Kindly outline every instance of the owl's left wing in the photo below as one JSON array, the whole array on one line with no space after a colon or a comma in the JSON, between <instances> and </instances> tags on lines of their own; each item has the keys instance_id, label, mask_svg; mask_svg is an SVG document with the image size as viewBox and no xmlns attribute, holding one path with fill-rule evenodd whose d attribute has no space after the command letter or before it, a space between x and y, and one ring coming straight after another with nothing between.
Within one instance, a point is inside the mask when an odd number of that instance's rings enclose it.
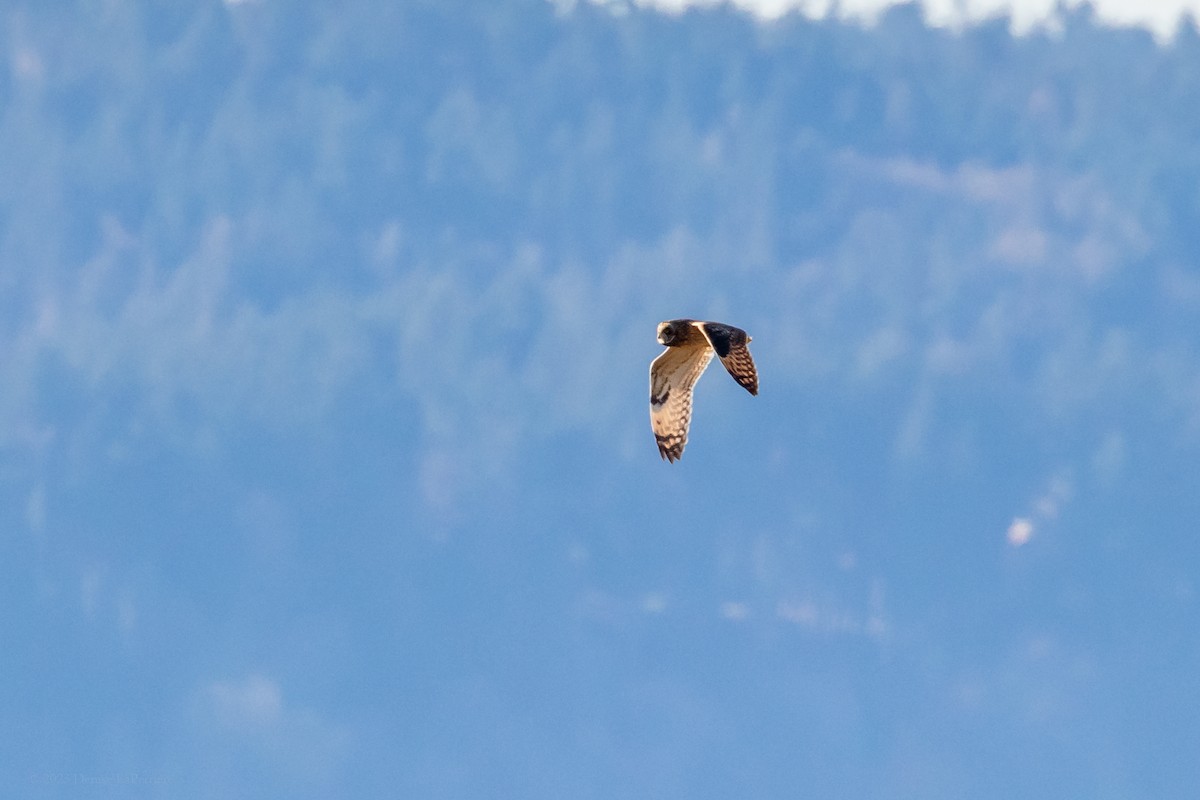
<instances>
[{"instance_id":1,"label":"owl's left wing","mask_svg":"<svg viewBox=\"0 0 1200 800\"><path fill-rule=\"evenodd\" d=\"M751 337L744 331L738 328L720 323L696 321L692 324L702 332L732 377L752 395L758 395L758 378L756 368L748 347Z\"/></svg>"},{"instance_id":2,"label":"owl's left wing","mask_svg":"<svg viewBox=\"0 0 1200 800\"><path fill-rule=\"evenodd\" d=\"M650 416L652 428L662 457L672 462L680 458L686 444L691 418L693 387L711 361L714 351L701 340L690 346L670 347L652 362L650 372Z\"/></svg>"}]
</instances>

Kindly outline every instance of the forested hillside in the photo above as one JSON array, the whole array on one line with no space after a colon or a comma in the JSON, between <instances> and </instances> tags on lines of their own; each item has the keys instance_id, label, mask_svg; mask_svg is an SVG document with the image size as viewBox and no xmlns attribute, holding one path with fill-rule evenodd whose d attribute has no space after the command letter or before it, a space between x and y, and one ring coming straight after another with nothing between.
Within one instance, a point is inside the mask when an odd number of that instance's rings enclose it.
<instances>
[{"instance_id":1,"label":"forested hillside","mask_svg":"<svg viewBox=\"0 0 1200 800\"><path fill-rule=\"evenodd\" d=\"M894 8L873 28L793 16L769 25L727 8L670 16L635 9L620 15L585 3L564 14L543 2L275 3L80 3L52 12L21 3L6 13L11 45L3 81L0 242L12 380L27 387L40 356L57 354L105 407L158 395L156 413L174 416L189 404L200 417L299 406L317 413L365 372L336 354L348 347L365 363L420 357L386 351L418 347L396 319L427 312L458 361L480 359L541 386L546 339L571 335L554 281L611 293L589 308L596 331L632 348L647 339L641 318L717 302L791 338L785 377L841 363L876 341L919 338L933 328L960 342L980 327L990 303L1010 292L1018 304L1047 304L1033 353L991 355L1033 369L1070 335L1094 341L1126 329L1129 314L1157 320L1130 347L1175 348L1194 312L1200 85L1200 41L1191 27L1165 48L1140 31L1097 28L1086 8L1068 14L1062 35L1010 36L1002 20L960 33L924 28L916 6ZM204 313L208 337L279 324L284 342L226 355L237 380L208 383L186 341L159 341L156 355L134 329L157 308L165 337L186 337ZM307 362L261 387L259 361L300 333L282 318L290 309L307 320ZM309 307L332 297L357 309L361 324L341 324ZM6 403L9 424L36 411L37 392ZM502 334L469 349L464 337L487 319ZM1006 307L1003 336L1035 333ZM432 402L458 402L421 383L408 389ZM616 401L594 386L598 408L581 411L588 418ZM230 388L256 395L221 411ZM600 431L574 418L563 425L583 437ZM87 326L107 331L106 358Z\"/></svg>"}]
</instances>

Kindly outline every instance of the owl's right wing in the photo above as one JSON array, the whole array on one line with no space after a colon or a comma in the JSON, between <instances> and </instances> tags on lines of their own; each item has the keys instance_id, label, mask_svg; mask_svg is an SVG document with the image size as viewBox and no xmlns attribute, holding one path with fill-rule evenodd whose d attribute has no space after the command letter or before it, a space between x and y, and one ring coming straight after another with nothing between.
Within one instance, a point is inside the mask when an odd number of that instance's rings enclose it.
<instances>
[{"instance_id":1,"label":"owl's right wing","mask_svg":"<svg viewBox=\"0 0 1200 800\"><path fill-rule=\"evenodd\" d=\"M681 457L686 442L691 418L693 387L713 357L713 349L702 341L690 346L670 347L652 362L650 370L650 419L661 457L673 462Z\"/></svg>"}]
</instances>

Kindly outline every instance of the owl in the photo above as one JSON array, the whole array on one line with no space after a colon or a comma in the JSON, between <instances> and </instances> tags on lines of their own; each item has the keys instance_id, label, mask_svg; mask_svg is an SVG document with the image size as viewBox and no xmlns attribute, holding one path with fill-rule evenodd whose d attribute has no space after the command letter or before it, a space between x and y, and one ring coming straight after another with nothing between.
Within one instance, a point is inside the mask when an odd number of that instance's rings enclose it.
<instances>
[{"instance_id":1,"label":"owl","mask_svg":"<svg viewBox=\"0 0 1200 800\"><path fill-rule=\"evenodd\" d=\"M721 323L683 319L660 322L656 338L668 348L652 362L650 369L650 419L661 457L671 462L681 458L687 439L691 416L693 387L708 366L715 352L733 378L752 395L758 394L758 378L754 362L747 346L751 339L744 330Z\"/></svg>"}]
</instances>

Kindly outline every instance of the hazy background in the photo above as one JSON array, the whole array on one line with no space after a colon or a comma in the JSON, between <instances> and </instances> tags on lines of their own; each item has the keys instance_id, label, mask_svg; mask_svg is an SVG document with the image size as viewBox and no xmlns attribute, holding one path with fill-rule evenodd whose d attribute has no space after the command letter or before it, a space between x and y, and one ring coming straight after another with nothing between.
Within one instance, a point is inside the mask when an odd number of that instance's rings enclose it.
<instances>
[{"instance_id":1,"label":"hazy background","mask_svg":"<svg viewBox=\"0 0 1200 800\"><path fill-rule=\"evenodd\" d=\"M16 797L295 798L1128 798L1188 796L1200 783L1200 497L1200 34L1189 19L1171 36L1108 26L1089 6L1060 10L1055 25L1015 34L1006 17L955 28L929 27L917 6L894 6L873 19L758 17L729 5L674 13L638 6L517 0L157 2L8 0L0 17L0 794ZM683 315L727 321L751 332L763 390L753 399L716 368L698 386L692 439L681 464L660 462L647 419L648 371L658 321Z\"/></svg>"}]
</instances>

